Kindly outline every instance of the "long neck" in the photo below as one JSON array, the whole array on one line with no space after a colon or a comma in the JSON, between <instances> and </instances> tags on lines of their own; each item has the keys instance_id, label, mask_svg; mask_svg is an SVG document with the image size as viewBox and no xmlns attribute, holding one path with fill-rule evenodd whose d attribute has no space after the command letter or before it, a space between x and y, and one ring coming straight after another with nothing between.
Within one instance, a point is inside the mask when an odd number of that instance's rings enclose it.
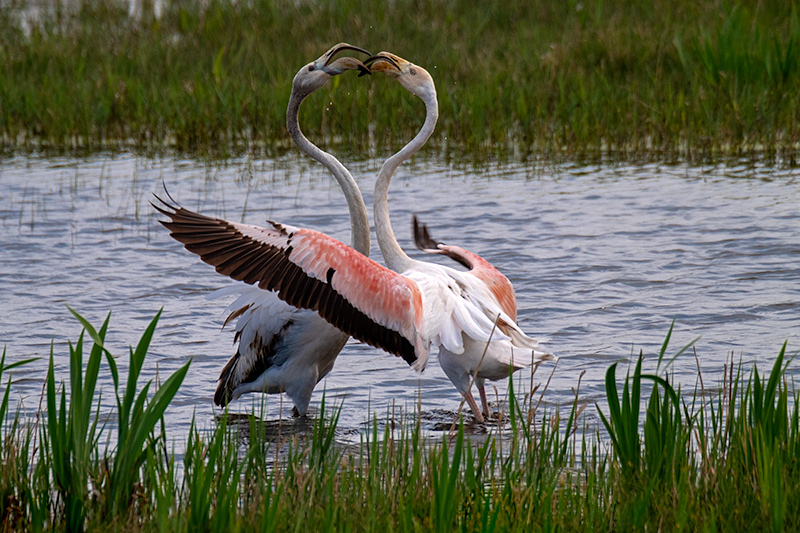
<instances>
[{"instance_id":1,"label":"long neck","mask_svg":"<svg viewBox=\"0 0 800 533\"><path fill-rule=\"evenodd\" d=\"M322 150L306 138L299 126L298 118L300 106L305 97L296 95L293 90L287 110L287 128L292 139L301 151L322 164L331 172L343 191L346 199L350 215L351 225L351 243L353 248L364 255L369 255L370 245L369 223L367 211L360 189L350 173L334 156Z\"/></svg>"},{"instance_id":2,"label":"long neck","mask_svg":"<svg viewBox=\"0 0 800 533\"><path fill-rule=\"evenodd\" d=\"M373 205L376 235L380 249L387 267L398 272L402 272L410 266L413 260L407 256L400 246L392 229L388 207L388 191L392 176L397 167L417 152L427 141L433 133L438 117L438 107L435 92L431 92L429 96L423 99L426 109L426 118L422 127L416 136L398 152L385 161L379 173L375 186Z\"/></svg>"}]
</instances>

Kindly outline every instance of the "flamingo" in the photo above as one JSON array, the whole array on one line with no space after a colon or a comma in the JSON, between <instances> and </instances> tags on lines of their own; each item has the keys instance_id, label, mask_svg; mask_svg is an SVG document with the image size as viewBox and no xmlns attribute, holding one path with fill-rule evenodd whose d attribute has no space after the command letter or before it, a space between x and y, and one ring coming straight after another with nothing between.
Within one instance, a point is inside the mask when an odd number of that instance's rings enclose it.
<instances>
[{"instance_id":1,"label":"flamingo","mask_svg":"<svg viewBox=\"0 0 800 533\"><path fill-rule=\"evenodd\" d=\"M393 171L423 145L431 135L437 116L435 89L430 75L423 69L385 52L372 59L373 70L384 71L425 101L428 111L426 120L416 137L383 165L376 184L375 223L381 249L388 268L335 239L317 231L275 222L263 227L231 222L193 212L178 205L167 203L159 210L171 220L162 222L171 231L171 235L220 273L276 293L279 298L292 306L317 312L320 317L350 336L400 357L418 371L425 370L432 343L439 347L440 356L453 361L441 363L444 369L467 369L466 378L479 370L483 379L499 379L507 376L512 369L530 365L553 356L536 351L538 341L527 336L503 309L485 282L471 272L463 272L441 265L412 260L402 251L391 229L388 212L388 187ZM478 421L485 420L464 380L454 372L450 378L467 401ZM485 349L485 361L479 361Z\"/></svg>"},{"instance_id":2,"label":"flamingo","mask_svg":"<svg viewBox=\"0 0 800 533\"><path fill-rule=\"evenodd\" d=\"M468 316L446 321L438 334L431 337L433 342L439 345L439 363L447 376L467 401L477 421L483 422L489 411L485 390L485 379L496 380L505 378L515 371L542 361L555 359L553 355L538 351L538 341L525 335L516 324L516 296L510 281L486 260L462 248L443 245L432 240L426 227L414 219L415 242L423 251L447 255L468 268L469 272L460 272L448 267L412 260L401 248L392 229L388 208L388 191L392 176L397 167L420 149L432 135L438 118L438 106L433 79L425 69L388 52L382 52L367 61L373 72L382 72L397 81L407 90L421 99L426 107L426 119L416 137L384 163L376 181L373 207L377 239L387 267L427 287L425 294L455 301L441 305L441 301L427 305L447 317L451 308L457 313L460 303L467 302ZM470 390L473 379L479 391L484 412L479 410ZM501 333L495 339L492 328L494 322Z\"/></svg>"},{"instance_id":3,"label":"flamingo","mask_svg":"<svg viewBox=\"0 0 800 533\"><path fill-rule=\"evenodd\" d=\"M225 325L238 317L234 341L239 343L236 352L222 370L214 397L216 405L224 406L246 393L256 392L273 393L285 392L294 403L293 414L298 417L306 414L314 387L333 367L336 358L350 336L330 324L313 311L292 306L278 298L275 292L256 287L236 285L215 291L212 297L234 294L240 295L229 307ZM371 55L366 50L344 43L339 43L331 48L316 60L302 67L293 79L291 95L287 110L287 128L293 141L303 152L321 163L332 173L344 192L350 213L352 248L365 255L369 255L370 243L368 214L361 193L353 177L335 157L320 149L305 137L298 124L299 107L306 97L325 85L331 77L349 70L359 69L363 75L370 71L356 58L345 57L332 61L340 51L352 50ZM168 223L164 223L169 229L178 229ZM161 207L155 206L161 213L165 212Z\"/></svg>"}]
</instances>

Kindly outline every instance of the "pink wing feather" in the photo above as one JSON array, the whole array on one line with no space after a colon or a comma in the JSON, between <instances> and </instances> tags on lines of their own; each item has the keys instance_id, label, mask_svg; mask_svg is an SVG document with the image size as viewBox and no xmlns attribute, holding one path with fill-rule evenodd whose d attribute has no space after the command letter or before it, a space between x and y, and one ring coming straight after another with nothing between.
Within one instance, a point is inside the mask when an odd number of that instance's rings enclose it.
<instances>
[{"instance_id":1,"label":"pink wing feather","mask_svg":"<svg viewBox=\"0 0 800 533\"><path fill-rule=\"evenodd\" d=\"M504 313L516 321L517 317L517 303L514 289L508 278L482 257L458 246L448 245L435 241L430 235L426 224L422 223L414 216L413 220L415 244L421 250L428 253L445 255L453 259L468 269L472 275L483 281L495 297Z\"/></svg>"}]
</instances>

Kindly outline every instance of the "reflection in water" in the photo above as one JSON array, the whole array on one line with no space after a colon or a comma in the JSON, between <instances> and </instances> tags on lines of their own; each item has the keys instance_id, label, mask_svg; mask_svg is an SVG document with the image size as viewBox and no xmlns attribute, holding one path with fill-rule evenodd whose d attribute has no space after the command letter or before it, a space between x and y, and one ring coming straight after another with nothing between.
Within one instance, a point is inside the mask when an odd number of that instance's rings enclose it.
<instances>
[{"instance_id":1,"label":"reflection in water","mask_svg":"<svg viewBox=\"0 0 800 533\"><path fill-rule=\"evenodd\" d=\"M792 354L797 350L800 327L800 173L757 164L699 167L678 164L554 163L536 167L518 164L461 170L419 160L399 171L389 196L393 219L400 243L413 257L422 257L411 241L411 213L418 213L438 239L478 252L499 267L516 285L521 326L561 357L543 400L547 408L570 405L581 372L580 402L601 401L604 372L611 363L642 351L656 355L673 318L677 320L670 353L699 336L697 353L707 387L717 379L729 353L749 364L770 365L785 339ZM57 355L56 372L66 378L68 341L77 339L81 327L67 311L67 304L97 325L112 310L108 347L117 355L123 373L128 350L160 307L165 308L141 380L162 379L191 357L193 361L185 383L166 415L173 436L187 431L194 415L200 425L211 424L218 412L211 403L217 375L233 351L232 332L219 330L226 302L204 299L211 290L230 283L168 236L148 203L163 181L182 204L206 214L263 225L267 219L318 229L349 243L349 219L342 193L318 164L290 156L279 160L234 160L219 164L121 155L84 159L17 156L0 161L0 295L0 339L12 361L39 355L42 359L16 374L12 397L30 410L37 409L52 341ZM394 410L419 413L425 430L444 430L462 399L433 359L424 374L415 374L402 360L351 340L311 400L318 407L324 389L328 405L341 406L341 438L356 437L375 416L385 420ZM514 378L518 397L538 385L537 399L554 366L546 362L532 378L521 371ZM350 164L370 206L378 160ZM673 363L674 379L693 388L698 365L689 353ZM291 402L269 395L264 418L273 421L290 417ZM263 401L258 394L233 403L232 412L247 416ZM506 401L507 384L486 389L495 408ZM111 378L102 375L105 399L110 398ZM593 407L585 414L594 421Z\"/></svg>"}]
</instances>

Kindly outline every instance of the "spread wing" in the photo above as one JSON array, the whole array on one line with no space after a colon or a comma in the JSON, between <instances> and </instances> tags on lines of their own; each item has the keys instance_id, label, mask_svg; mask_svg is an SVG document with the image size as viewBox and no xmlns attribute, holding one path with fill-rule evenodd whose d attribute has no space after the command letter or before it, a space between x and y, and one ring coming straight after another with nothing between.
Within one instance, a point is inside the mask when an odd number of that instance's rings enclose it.
<instances>
[{"instance_id":1,"label":"spread wing","mask_svg":"<svg viewBox=\"0 0 800 533\"><path fill-rule=\"evenodd\" d=\"M199 214L155 197L163 205L151 204L170 220L160 222L171 231L171 236L223 275L276 292L279 298L293 306L318 312L320 316L337 328L359 340L401 357L416 369L425 369L430 344L421 337L422 303L420 292L415 282L389 270L337 240L319 232L273 222L267 228L232 222Z\"/></svg>"}]
</instances>

